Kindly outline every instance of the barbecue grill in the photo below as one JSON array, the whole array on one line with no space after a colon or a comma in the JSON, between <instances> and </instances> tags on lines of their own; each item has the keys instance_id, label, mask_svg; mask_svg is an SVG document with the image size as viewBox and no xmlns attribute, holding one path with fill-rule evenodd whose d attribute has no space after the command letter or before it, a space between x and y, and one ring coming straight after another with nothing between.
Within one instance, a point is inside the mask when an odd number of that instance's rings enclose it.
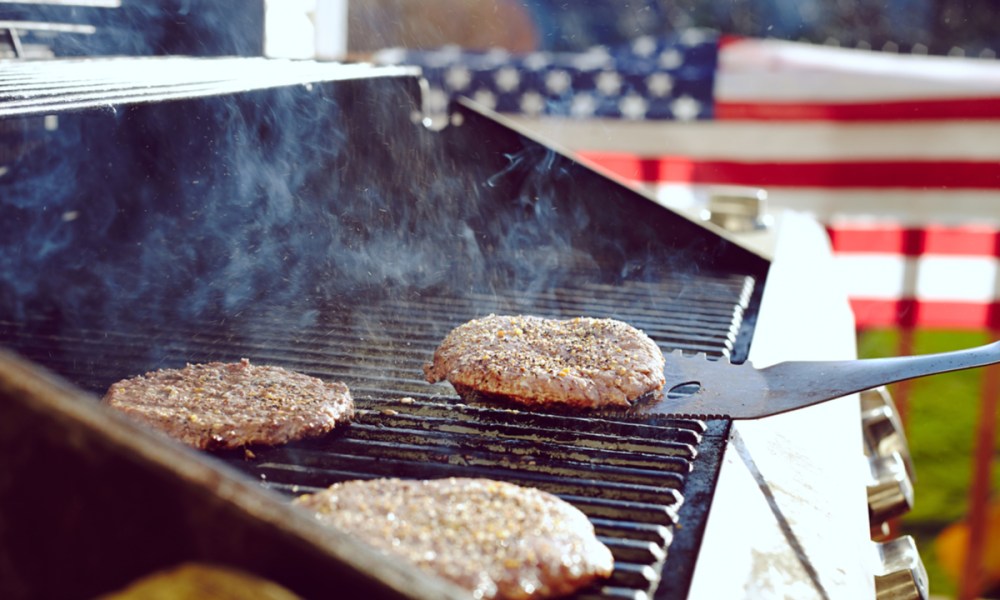
<instances>
[{"instance_id":1,"label":"barbecue grill","mask_svg":"<svg viewBox=\"0 0 1000 600\"><path fill-rule=\"evenodd\" d=\"M289 496L358 478L481 476L537 487L569 500L587 514L617 560L612 578L580 593L593 598L687 598L707 564L701 548L713 536L709 515L733 499L717 499L735 455L766 472L769 466L753 450L759 427L736 428L730 420L629 413L545 413L463 403L448 385L424 383L420 369L448 330L466 320L491 313L615 317L643 329L661 347L740 363L750 358L773 264L723 231L672 211L471 102L456 101L443 128L428 127L419 72L411 68L248 59L97 58L4 65L0 111L7 150L0 180L0 338L11 353L0 358L0 449L14 460L0 487L0 581L5 596L97 594L180 559L201 559L243 566L311 597L329 589L335 576L356 592L439 598L455 591L402 565L383 564L356 541L317 531L285 504ZM153 369L242 357L348 383L359 409L354 423L318 440L227 453L194 453L129 423L95 402L112 382ZM801 555L811 595L830 598L845 580L870 582L870 574L823 576ZM836 423L858 415L857 401L816 407ZM785 534L799 554L810 554L809 541ZM50 517L63 497L73 497L72 510ZM863 487L847 495L862 500L845 512L864 512ZM781 514L781 499L772 498L766 515ZM862 438L856 420L847 446ZM810 436L796 425L785 437Z\"/></svg>"}]
</instances>

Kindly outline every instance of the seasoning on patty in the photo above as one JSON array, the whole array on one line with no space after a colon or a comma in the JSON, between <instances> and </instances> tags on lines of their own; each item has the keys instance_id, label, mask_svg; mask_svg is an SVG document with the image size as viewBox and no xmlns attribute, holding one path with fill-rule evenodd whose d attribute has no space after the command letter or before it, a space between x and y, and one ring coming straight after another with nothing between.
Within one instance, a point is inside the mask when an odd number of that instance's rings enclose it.
<instances>
[{"instance_id":1,"label":"seasoning on patty","mask_svg":"<svg viewBox=\"0 0 1000 600\"><path fill-rule=\"evenodd\" d=\"M593 526L582 512L563 500L540 490L487 479L454 478L422 481L383 479L338 483L318 493L298 497L293 503L311 511L318 521L339 528L388 555L400 557L467 590L476 598L528 599L547 598L569 594L600 578L609 576L614 566L611 552L596 538Z\"/></svg>"},{"instance_id":2,"label":"seasoning on patty","mask_svg":"<svg viewBox=\"0 0 1000 600\"><path fill-rule=\"evenodd\" d=\"M181 369L162 369L112 384L104 398L104 403L192 447L209 450L232 449L256 444L275 445L327 433L354 415L353 401L346 385L339 382L329 382L279 367L251 365L247 358L235 363L189 364Z\"/></svg>"},{"instance_id":3,"label":"seasoning on patty","mask_svg":"<svg viewBox=\"0 0 1000 600\"><path fill-rule=\"evenodd\" d=\"M665 383L663 354L657 345L641 331L621 321L581 317L567 320L546 319L534 316L489 316L460 325L449 333L434 353L433 363L423 367L429 383L447 379L461 396L495 397L533 407L559 405L580 408L627 407L637 399L662 389Z\"/></svg>"}]
</instances>

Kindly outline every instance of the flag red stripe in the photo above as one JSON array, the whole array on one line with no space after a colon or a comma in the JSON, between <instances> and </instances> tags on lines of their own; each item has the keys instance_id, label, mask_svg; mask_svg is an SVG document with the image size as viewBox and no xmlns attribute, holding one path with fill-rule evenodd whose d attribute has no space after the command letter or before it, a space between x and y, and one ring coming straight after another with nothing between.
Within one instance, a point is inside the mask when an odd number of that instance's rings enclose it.
<instances>
[{"instance_id":1,"label":"flag red stripe","mask_svg":"<svg viewBox=\"0 0 1000 600\"><path fill-rule=\"evenodd\" d=\"M762 162L749 162L714 160L699 160L681 156L646 157L624 153L585 151L578 155L583 159L601 166L627 179L649 183L753 185L771 187L815 187L841 189L848 188L909 188L1000 189L1000 161L952 161L946 160L906 161Z\"/></svg>"},{"instance_id":2,"label":"flag red stripe","mask_svg":"<svg viewBox=\"0 0 1000 600\"><path fill-rule=\"evenodd\" d=\"M714 108L715 119L722 120L798 121L803 120L818 121L912 121L950 119L995 119L1000 117L1000 97L984 97L980 98L965 98L933 99L866 102L823 103L795 102L750 102L716 101Z\"/></svg>"},{"instance_id":3,"label":"flag red stripe","mask_svg":"<svg viewBox=\"0 0 1000 600\"><path fill-rule=\"evenodd\" d=\"M909 299L892 300L853 298L849 302L853 310L858 328L886 327L921 327L943 329L976 329L1000 327L1000 302L980 303L968 302L924 301Z\"/></svg>"},{"instance_id":4,"label":"flag red stripe","mask_svg":"<svg viewBox=\"0 0 1000 600\"><path fill-rule=\"evenodd\" d=\"M838 253L869 253L900 254L913 257L926 254L1000 257L1000 230L986 226L956 226L952 227L933 225L917 228L909 228L890 224L882 225L852 227L848 225L833 224L827 227L834 251Z\"/></svg>"},{"instance_id":5,"label":"flag red stripe","mask_svg":"<svg viewBox=\"0 0 1000 600\"><path fill-rule=\"evenodd\" d=\"M730 45L745 41L749 39L748 37L738 35L730 34L723 34L719 36L718 44L719 50Z\"/></svg>"}]
</instances>

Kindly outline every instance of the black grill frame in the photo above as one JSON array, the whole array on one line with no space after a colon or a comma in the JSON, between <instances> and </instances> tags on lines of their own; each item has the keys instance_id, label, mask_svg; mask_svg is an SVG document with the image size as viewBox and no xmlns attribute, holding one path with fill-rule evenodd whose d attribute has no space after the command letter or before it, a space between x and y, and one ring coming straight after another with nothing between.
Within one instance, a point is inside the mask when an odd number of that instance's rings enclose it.
<instances>
[{"instance_id":1,"label":"black grill frame","mask_svg":"<svg viewBox=\"0 0 1000 600\"><path fill-rule=\"evenodd\" d=\"M450 328L469 318L492 313L617 317L647 331L664 351L683 349L742 362L748 354L769 266L766 260L708 227L681 216L463 99L452 107L452 125L438 132L422 126L420 81L404 70L379 71L362 78L356 68L323 80L328 67L302 70L302 82L236 92L240 80L205 89L165 82L158 94L66 104L58 89L39 104L0 106L9 123L55 110L59 126L51 131L24 127L30 141L0 183L0 197L15 201L13 209L0 214L1 256L13 264L23 258L23 275L0 280L0 332L5 345L99 396L113 381L149 370L195 362L247 358L349 383L364 412L356 435L405 423L415 412L456 411L475 429L503 417L526 423L561 423L554 446L569 452L586 438L578 428L618 427L643 432L649 447L680 453L654 461L657 475L633 466L606 473L631 479L617 486L641 501L663 494L669 503L635 508L683 525L666 540L669 584L657 587L656 598L685 597L730 426L726 420L700 422L636 415L540 416L464 406L447 385L422 382L419 367ZM325 444L358 445L350 427L323 440L220 458L287 494L302 480L275 481L277 474L314 477L308 483L326 485L346 476L368 476L341 452L320 453L323 469L301 470L286 452L314 453ZM395 473L424 476L481 472L550 488L586 505L568 479L541 477L538 469L595 469L606 449L560 466L505 464L488 450L506 436L486 427L490 435L464 442L471 451L481 442L487 467L396 465ZM254 155L259 162L295 159L290 197L295 216L276 227L257 229L259 215L283 208L268 193L268 182L229 164L233 153ZM68 222L69 239L47 259L20 251L35 246L33 218ZM233 273L225 252L263 247L290 258L288 272L262 260ZM44 207L25 195L44 181L55 163L75 177L73 190L59 189ZM637 596L653 564L624 565L616 580L640 587L609 586L605 596ZM644 539L623 538L614 544L622 557L644 553L658 563L661 550L643 550ZM594 517L602 530L635 531L597 511ZM445 446L414 449L410 456L435 457L456 440L434 438ZM149 247L169 257L151 266L145 262ZM236 246L220 245L219 232L237 239ZM76 152L82 139L94 146L90 154ZM622 460L650 461L645 450ZM375 242L404 240L387 250ZM645 485L643 476L664 485Z\"/></svg>"}]
</instances>

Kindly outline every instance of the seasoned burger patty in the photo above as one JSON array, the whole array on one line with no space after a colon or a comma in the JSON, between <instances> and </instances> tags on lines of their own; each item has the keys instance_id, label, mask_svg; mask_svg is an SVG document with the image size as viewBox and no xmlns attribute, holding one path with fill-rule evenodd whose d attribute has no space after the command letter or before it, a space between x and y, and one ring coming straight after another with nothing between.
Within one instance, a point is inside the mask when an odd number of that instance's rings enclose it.
<instances>
[{"instance_id":1,"label":"seasoned burger patty","mask_svg":"<svg viewBox=\"0 0 1000 600\"><path fill-rule=\"evenodd\" d=\"M123 589L101 596L96 600L177 600L190 599L213 600L302 600L302 598L281 585L247 572L232 567L209 563L185 562L175 566L167 567L136 580Z\"/></svg>"},{"instance_id":2,"label":"seasoned burger patty","mask_svg":"<svg viewBox=\"0 0 1000 600\"><path fill-rule=\"evenodd\" d=\"M275 445L326 433L353 416L353 401L346 385L338 382L329 382L278 367L251 365L246 358L237 363L190 364L181 369L163 369L118 382L111 386L103 400L107 405L155 428L188 445L201 449L232 449L252 444Z\"/></svg>"},{"instance_id":3,"label":"seasoned burger patty","mask_svg":"<svg viewBox=\"0 0 1000 600\"><path fill-rule=\"evenodd\" d=\"M544 491L486 479L453 478L425 481L386 479L340 483L318 493L299 497L294 503L312 511L319 521L338 527L389 555L401 557L460 586L480 598L545 598L568 594L599 578L610 576L614 563L609 549L596 539L594 529L584 514L571 505Z\"/></svg>"},{"instance_id":4,"label":"seasoned burger patty","mask_svg":"<svg viewBox=\"0 0 1000 600\"><path fill-rule=\"evenodd\" d=\"M623 407L640 397L662 389L665 382L663 354L655 343L642 332L621 321L609 319L581 318L558 320L529 316L490 316L464 323L451 331L434 353L433 363L424 367L427 379L431 383L447 379L461 395L477 394L500 397L529 406L557 404L583 408L614 406Z\"/></svg>"}]
</instances>

